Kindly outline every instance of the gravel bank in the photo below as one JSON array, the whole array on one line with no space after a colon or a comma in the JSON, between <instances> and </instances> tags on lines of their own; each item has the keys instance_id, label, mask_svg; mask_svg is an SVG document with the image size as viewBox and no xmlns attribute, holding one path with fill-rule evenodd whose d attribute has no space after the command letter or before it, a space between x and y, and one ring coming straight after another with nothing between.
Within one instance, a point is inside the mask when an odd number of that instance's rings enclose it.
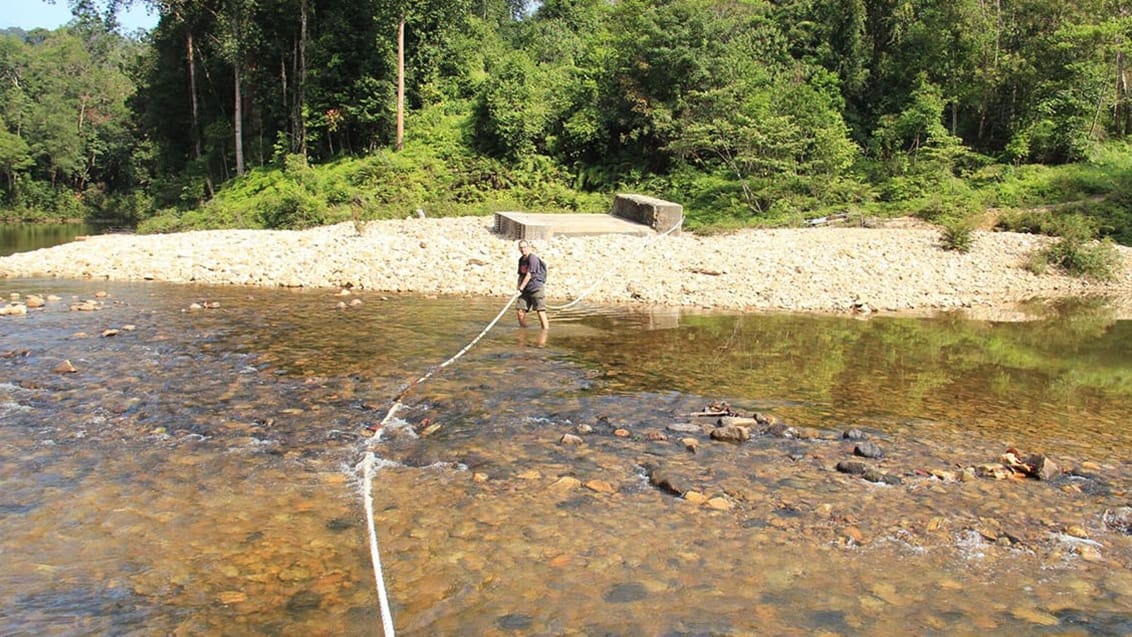
<instances>
[{"instance_id":1,"label":"gravel bank","mask_svg":"<svg viewBox=\"0 0 1132 637\"><path fill-rule=\"evenodd\" d=\"M977 232L972 250L964 254L940 249L938 229L907 221L878 228L831 227L743 231L722 236L700 237L685 233L653 240L617 235L575 238L562 236L533 247L549 263L549 302L562 305L584 293L589 302L760 311L854 312L864 307L885 313L922 314L962 308L984 317L1011 318L1013 305L1021 301L1100 296L1107 297L1120 317L1132 318L1132 248L1119 248L1125 263L1125 273L1115 282L1102 284L1054 274L1036 275L1024 269L1028 256L1050 239L1015 233ZM463 294L509 297L513 292L518 254L513 241L493 233L490 216L370 222L360 236L351 222L303 231L234 230L193 232L165 235L102 235L47 249L0 258L0 275L9 278L46 276L78 279L326 288L435 294Z\"/></svg>"}]
</instances>

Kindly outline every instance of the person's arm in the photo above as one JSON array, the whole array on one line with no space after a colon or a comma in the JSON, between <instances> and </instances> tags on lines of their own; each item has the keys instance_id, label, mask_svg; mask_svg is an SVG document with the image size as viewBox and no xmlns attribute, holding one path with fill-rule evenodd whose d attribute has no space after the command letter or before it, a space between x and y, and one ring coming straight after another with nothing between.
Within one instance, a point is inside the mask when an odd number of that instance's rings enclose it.
<instances>
[{"instance_id":1,"label":"person's arm","mask_svg":"<svg viewBox=\"0 0 1132 637\"><path fill-rule=\"evenodd\" d=\"M518 291L521 293L529 282L531 278L531 273L528 269L528 272L523 276L518 285Z\"/></svg>"}]
</instances>

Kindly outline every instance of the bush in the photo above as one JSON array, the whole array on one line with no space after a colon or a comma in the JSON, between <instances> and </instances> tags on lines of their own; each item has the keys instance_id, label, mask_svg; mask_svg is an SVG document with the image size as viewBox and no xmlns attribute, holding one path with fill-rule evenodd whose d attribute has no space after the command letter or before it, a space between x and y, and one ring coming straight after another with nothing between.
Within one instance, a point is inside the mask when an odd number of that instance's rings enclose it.
<instances>
[{"instance_id":1,"label":"bush","mask_svg":"<svg viewBox=\"0 0 1132 637\"><path fill-rule=\"evenodd\" d=\"M274 194L259 199L255 206L257 219L268 229L306 229L325 223L326 206L323 200L297 185L283 186Z\"/></svg>"},{"instance_id":2,"label":"bush","mask_svg":"<svg viewBox=\"0 0 1132 637\"><path fill-rule=\"evenodd\" d=\"M179 232L187 229L183 222L179 211L172 208L160 210L155 215L144 220L139 223L136 228L136 232L140 234L161 234Z\"/></svg>"},{"instance_id":3,"label":"bush","mask_svg":"<svg viewBox=\"0 0 1132 637\"><path fill-rule=\"evenodd\" d=\"M963 218L947 217L940 222L943 227L941 237L941 244L944 249L964 253L969 252L973 244L975 224L970 217Z\"/></svg>"},{"instance_id":4,"label":"bush","mask_svg":"<svg viewBox=\"0 0 1132 637\"><path fill-rule=\"evenodd\" d=\"M1010 211L1001 215L995 224L995 228L1002 231L1033 234L1045 234L1050 235L1054 234L1051 226L1049 213L1037 211Z\"/></svg>"},{"instance_id":5,"label":"bush","mask_svg":"<svg viewBox=\"0 0 1132 637\"><path fill-rule=\"evenodd\" d=\"M1069 274L1101 281L1112 281L1120 274L1122 263L1119 253L1110 240L1082 242L1068 237L1064 237L1041 252L1047 264L1059 267Z\"/></svg>"}]
</instances>

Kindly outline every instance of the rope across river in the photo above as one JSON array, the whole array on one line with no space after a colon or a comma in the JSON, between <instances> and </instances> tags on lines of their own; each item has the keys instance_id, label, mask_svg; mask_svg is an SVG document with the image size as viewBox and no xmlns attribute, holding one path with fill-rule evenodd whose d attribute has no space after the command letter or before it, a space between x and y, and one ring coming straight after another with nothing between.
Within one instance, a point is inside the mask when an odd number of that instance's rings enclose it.
<instances>
[{"instance_id":1,"label":"rope across river","mask_svg":"<svg viewBox=\"0 0 1132 637\"><path fill-rule=\"evenodd\" d=\"M377 469L377 458L372 449L367 449L362 459L355 468L362 476L362 492L367 522L369 545L382 618L384 637L395 637L395 632L381 562L374 516L372 489L373 478ZM515 292L495 317L482 331L457 353L439 365L430 369L424 374L404 387L393 400L390 408L376 429L376 433L369 443L370 447L378 441L384 428L403 406L402 400L415 387L423 383L460 358L479 342L499 321L521 294ZM609 275L608 272L571 302L558 306L549 306L549 309L558 310L568 309L584 299L600 286ZM681 226L684 220L683 216L668 230L653 237L642 246L641 250L646 249Z\"/></svg>"}]
</instances>

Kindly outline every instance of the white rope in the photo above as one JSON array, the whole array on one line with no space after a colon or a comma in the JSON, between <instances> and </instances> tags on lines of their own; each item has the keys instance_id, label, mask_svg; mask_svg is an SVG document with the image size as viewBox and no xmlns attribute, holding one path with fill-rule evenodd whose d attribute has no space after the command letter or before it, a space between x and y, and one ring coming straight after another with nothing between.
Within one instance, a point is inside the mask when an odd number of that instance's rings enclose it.
<instances>
[{"instance_id":1,"label":"white rope","mask_svg":"<svg viewBox=\"0 0 1132 637\"><path fill-rule=\"evenodd\" d=\"M367 519L371 557L377 587L385 637L395 637L394 628L382 571L374 515L372 489L375 456L372 451L367 451L363 460L356 467L363 472L363 489L364 505ZM382 430L402 406L401 399L414 387L427 380L440 370L450 365L465 354L495 326L520 294L516 293L508 301L493 320L470 342L456 354L408 385L398 394L385 417L381 421L374 438L379 438Z\"/></svg>"},{"instance_id":2,"label":"white rope","mask_svg":"<svg viewBox=\"0 0 1132 637\"><path fill-rule=\"evenodd\" d=\"M519 293L515 293L492 321L470 342L461 350L456 354L444 362L430 370L403 390L396 400L398 404L400 400L412 387L421 383L428 379L442 369L450 365L465 354L495 326L514 301L520 296Z\"/></svg>"},{"instance_id":3,"label":"white rope","mask_svg":"<svg viewBox=\"0 0 1132 637\"><path fill-rule=\"evenodd\" d=\"M548 306L548 309L555 310L562 310L567 309L575 305L597 289L614 270L608 268L606 274L596 280L594 284L587 289L579 296L572 301L566 304L558 306ZM658 241L680 227L684 220L683 214L680 219L669 229L655 236L645 243L640 249L643 250L648 248L654 243Z\"/></svg>"},{"instance_id":4,"label":"white rope","mask_svg":"<svg viewBox=\"0 0 1132 637\"><path fill-rule=\"evenodd\" d=\"M364 503L367 519L371 557L377 587L385 637L395 637L394 628L382 571L374 515L372 492L375 456L372 451L367 451L363 460L357 467L363 471L363 487ZM465 354L494 327L521 294L515 293L495 317L478 335L456 354L409 384L395 397L389 410L378 427L373 439L379 439L382 430L402 406L402 398L414 387L424 382L441 370L449 366ZM608 272L574 300L564 305L547 307L556 310L568 309L579 302L595 290L609 276ZM646 249L678 228L685 219L682 215L680 220L665 232L657 235L644 244L641 249Z\"/></svg>"},{"instance_id":5,"label":"white rope","mask_svg":"<svg viewBox=\"0 0 1132 637\"><path fill-rule=\"evenodd\" d=\"M385 586L378 545L374 517L374 511L372 495L372 480L374 472L374 456L373 452L367 452L364 459L360 465L364 473L363 489L365 496L364 503L368 526L370 551L378 593L384 633L385 637L395 637L392 615L389 607L388 596Z\"/></svg>"}]
</instances>

